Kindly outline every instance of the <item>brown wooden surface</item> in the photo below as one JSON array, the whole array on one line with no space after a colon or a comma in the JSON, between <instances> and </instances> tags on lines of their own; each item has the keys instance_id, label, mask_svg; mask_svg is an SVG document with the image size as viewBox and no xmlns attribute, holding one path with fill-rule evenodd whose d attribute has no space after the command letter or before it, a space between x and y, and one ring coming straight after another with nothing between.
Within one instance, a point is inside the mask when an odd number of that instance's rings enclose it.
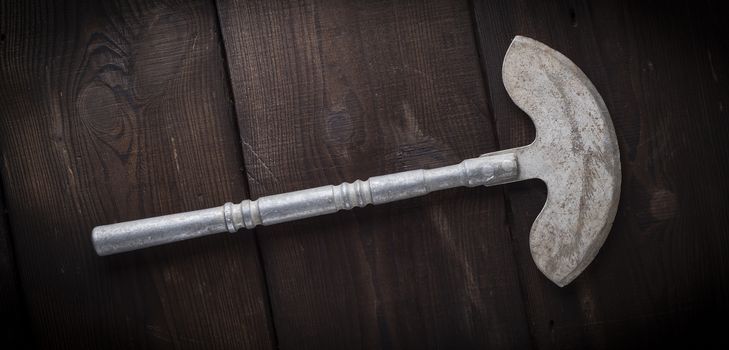
<instances>
[{"instance_id":1,"label":"brown wooden surface","mask_svg":"<svg viewBox=\"0 0 729 350\"><path fill-rule=\"evenodd\" d=\"M333 1L219 1L219 7L252 197L335 183L397 171L452 164L496 149L478 61L467 1L384 2L360 5ZM437 348L525 347L529 340L508 233L504 224L503 196L498 188L452 191L402 203L361 210L258 230L280 348Z\"/></svg>"},{"instance_id":2,"label":"brown wooden surface","mask_svg":"<svg viewBox=\"0 0 729 350\"><path fill-rule=\"evenodd\" d=\"M2 348L284 348L628 348L672 345L727 348L725 316L729 308L729 148L725 144L729 129L729 8L720 2L581 1L577 0L277 1L212 0L84 2L83 1L7 1L0 4L0 169L6 216L0 206L0 249L11 243L0 262L1 322L6 324ZM535 136L532 124L505 94L500 75L504 52L515 34L530 36L564 53L585 71L605 100L617 129L623 169L622 198L613 230L593 264L571 285L559 289L541 275L531 260L527 232L545 200L546 187L537 181L490 188L451 190L417 199L228 235L220 235L112 257L96 257L89 239L94 225L219 205L231 201L416 168L446 165L490 151L527 144Z\"/></svg>"},{"instance_id":3,"label":"brown wooden surface","mask_svg":"<svg viewBox=\"0 0 729 350\"><path fill-rule=\"evenodd\" d=\"M545 201L546 186L536 181L507 186L510 220L534 344L540 348L619 348L658 345L699 347L716 342L727 343L725 317L729 304L729 234L729 196L726 137L729 133L729 45L725 12L701 2L655 6L635 1L615 2L610 0L589 2L521 0L517 1L477 1L475 10L482 60L488 80L501 149L528 144L534 137L534 128L526 115L511 103L501 83L501 60L511 38L517 34L535 37L571 58L589 77L604 99L612 117L619 141L623 177L621 202L612 232L592 265L574 283L561 290L554 287L529 260L528 237L530 226Z\"/></svg>"},{"instance_id":4,"label":"brown wooden surface","mask_svg":"<svg viewBox=\"0 0 729 350\"><path fill-rule=\"evenodd\" d=\"M50 1L45 3L16 3L4 12L2 74L4 87L0 95L4 116L0 121L3 176L9 215L13 224L16 255L35 340L41 348L98 349L143 347L164 348L266 348L272 345L265 295L255 244L250 232L188 242L138 253L103 258L96 256L89 238L94 225L219 205L230 198L245 198L241 159L213 4L204 1L164 2L66 3Z\"/></svg>"}]
</instances>

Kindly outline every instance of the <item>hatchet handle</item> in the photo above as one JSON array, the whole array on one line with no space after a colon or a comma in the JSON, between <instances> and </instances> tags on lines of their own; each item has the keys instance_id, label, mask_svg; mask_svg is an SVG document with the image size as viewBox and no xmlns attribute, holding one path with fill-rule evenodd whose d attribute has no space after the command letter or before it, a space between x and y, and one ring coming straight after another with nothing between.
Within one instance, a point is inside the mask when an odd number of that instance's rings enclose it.
<instances>
[{"instance_id":1,"label":"hatchet handle","mask_svg":"<svg viewBox=\"0 0 729 350\"><path fill-rule=\"evenodd\" d=\"M338 185L330 185L263 197L256 200L244 200L239 204L227 203L219 207L94 227L91 238L98 255L109 255L227 231L233 233L242 228L251 229L258 225L269 225L322 215L372 204L381 204L421 196L434 191L463 186L473 187L483 185L489 186L514 181L518 176L517 158L513 152L499 152L465 160L458 164L428 170L420 169L372 177L365 181L359 180Z\"/></svg>"}]
</instances>

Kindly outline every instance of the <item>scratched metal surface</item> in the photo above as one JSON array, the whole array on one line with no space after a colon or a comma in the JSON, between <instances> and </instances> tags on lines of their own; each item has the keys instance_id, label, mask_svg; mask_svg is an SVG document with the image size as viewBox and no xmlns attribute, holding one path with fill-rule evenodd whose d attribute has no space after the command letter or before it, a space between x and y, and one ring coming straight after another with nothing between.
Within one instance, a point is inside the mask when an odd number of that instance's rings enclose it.
<instances>
[{"instance_id":1,"label":"scratched metal surface","mask_svg":"<svg viewBox=\"0 0 729 350\"><path fill-rule=\"evenodd\" d=\"M537 178L546 183L548 193L546 203L530 229L530 246L532 256L539 269L557 285L564 286L578 276L591 262L609 234L619 201L621 177L619 152L615 133L609 113L600 95L579 67L559 52L533 39L517 36L512 42L504 59L502 73L503 83L514 103L527 113L535 124L536 138L530 145L516 149L522 180Z\"/></svg>"}]
</instances>

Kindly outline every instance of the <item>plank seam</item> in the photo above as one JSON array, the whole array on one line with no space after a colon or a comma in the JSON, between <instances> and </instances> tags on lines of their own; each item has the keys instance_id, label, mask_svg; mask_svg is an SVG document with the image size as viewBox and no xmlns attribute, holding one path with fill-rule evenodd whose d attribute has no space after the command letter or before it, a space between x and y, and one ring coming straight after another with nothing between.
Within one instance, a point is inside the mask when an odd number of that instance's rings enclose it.
<instances>
[{"instance_id":1,"label":"plank seam","mask_svg":"<svg viewBox=\"0 0 729 350\"><path fill-rule=\"evenodd\" d=\"M468 0L470 14L479 69L481 73L487 108L489 114L488 121L491 127L491 131L498 149L502 149L502 145L500 140L495 116L492 103L493 96L489 84L488 74L485 65L480 33L478 29L479 25L476 13L476 5L473 0ZM525 288L523 284L524 277L521 271L521 266L519 262L517 249L513 235L513 218L509 194L507 186L501 186L501 190L506 218L506 227L509 237L513 260L516 265L516 270L523 310L531 347L535 348L536 344L534 331L531 326L531 316L527 307L528 302Z\"/></svg>"},{"instance_id":2,"label":"plank seam","mask_svg":"<svg viewBox=\"0 0 729 350\"><path fill-rule=\"evenodd\" d=\"M218 31L218 38L220 45L229 100L232 104L231 109L234 125L234 132L237 138L238 144L236 155L239 162L242 166L243 175L243 186L247 196L250 197L251 193L249 182L246 169L245 157L242 144L243 140L241 134L235 95L231 75L227 49L223 31L223 27L219 10L217 0L211 0L215 13L215 18ZM266 308L268 319L268 327L270 334L270 338L274 349L279 349L278 337L275 325L270 288L265 267L266 266L256 229L250 229L257 253L260 272L264 290Z\"/></svg>"}]
</instances>

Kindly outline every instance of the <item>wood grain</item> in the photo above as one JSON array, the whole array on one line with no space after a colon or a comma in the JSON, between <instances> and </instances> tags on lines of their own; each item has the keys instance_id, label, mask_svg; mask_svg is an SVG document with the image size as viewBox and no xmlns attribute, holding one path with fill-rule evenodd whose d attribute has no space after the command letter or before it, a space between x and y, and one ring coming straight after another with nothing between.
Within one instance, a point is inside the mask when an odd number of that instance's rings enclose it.
<instances>
[{"instance_id":1,"label":"wood grain","mask_svg":"<svg viewBox=\"0 0 729 350\"><path fill-rule=\"evenodd\" d=\"M0 91L0 149L8 212L13 225L17 259L35 339L41 348L98 349L125 348L270 348L272 344L264 287L255 243L250 233L217 236L119 256L96 257L90 241L90 231L95 225L209 207L245 197L241 153L226 79L213 2L197 1L33 2L3 3L1 76L5 87Z\"/></svg>"},{"instance_id":2,"label":"wood grain","mask_svg":"<svg viewBox=\"0 0 729 350\"><path fill-rule=\"evenodd\" d=\"M501 59L512 37L517 34L534 37L568 56L588 75L602 95L613 118L620 145L623 173L622 197L613 230L594 262L573 284L563 289L556 288L527 261L529 227L545 201L545 185L536 182L507 186L510 207L510 227L513 233L534 345L540 348L617 348L665 345L699 347L727 342L724 320L729 302L729 264L725 263L729 245L727 233L729 196L726 137L729 132L727 105L729 101L729 44L726 39L726 8L703 2L654 6L646 1L564 1L548 2L524 0L520 1L477 1L474 5L482 63L486 71L501 149L523 145L533 140L534 130L526 115L511 103L501 83Z\"/></svg>"},{"instance_id":3,"label":"wood grain","mask_svg":"<svg viewBox=\"0 0 729 350\"><path fill-rule=\"evenodd\" d=\"M497 149L477 56L468 5L465 1L381 2L300 1L222 1L217 1L230 70L252 197L346 181L397 171L447 165ZM279 344L282 349L315 348L447 348L526 347L530 342L505 217L502 190L480 188L450 191L419 199L260 229L260 241Z\"/></svg>"}]
</instances>

